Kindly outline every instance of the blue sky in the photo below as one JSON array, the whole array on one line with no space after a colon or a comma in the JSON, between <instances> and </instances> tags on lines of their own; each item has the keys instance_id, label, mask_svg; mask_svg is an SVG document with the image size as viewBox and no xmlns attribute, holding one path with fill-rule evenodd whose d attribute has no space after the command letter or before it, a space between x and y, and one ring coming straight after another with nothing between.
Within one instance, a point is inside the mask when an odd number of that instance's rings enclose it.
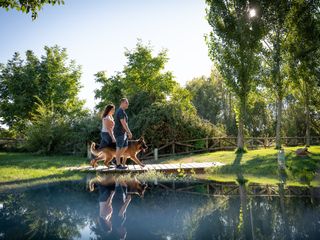
<instances>
[{"instance_id":1,"label":"blue sky","mask_svg":"<svg viewBox=\"0 0 320 240\"><path fill-rule=\"evenodd\" d=\"M204 34L209 33L210 28L205 18L205 10L206 6L203 0L87 0L65 0L65 5L58 6L45 6L35 21L31 21L31 16L12 10L7 13L4 9L0 9L1 42L0 47L0 62L5 63L12 58L13 52L19 52L24 55L25 50L32 50L39 56L44 53L43 47L57 45L66 48L70 59L74 59L76 63L82 66L82 74L81 81L82 87L79 97L86 100L86 107L93 109L95 103L93 90L100 87L94 80L94 74L99 71L107 71L108 76L113 75L115 71L121 71L126 63L124 55L125 48L132 49L140 38L145 43L150 42L156 53L164 48L168 49L169 60L166 69L172 71L178 82L183 86L194 77L205 75L209 75L212 64L208 56L208 51L204 39Z\"/></svg>"}]
</instances>

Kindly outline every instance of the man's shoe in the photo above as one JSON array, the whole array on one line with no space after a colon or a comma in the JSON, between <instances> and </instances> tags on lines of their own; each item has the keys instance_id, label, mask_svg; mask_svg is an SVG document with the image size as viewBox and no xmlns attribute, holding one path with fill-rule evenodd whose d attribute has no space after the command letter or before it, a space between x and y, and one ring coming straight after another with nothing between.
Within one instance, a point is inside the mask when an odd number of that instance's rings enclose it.
<instances>
[{"instance_id":1,"label":"man's shoe","mask_svg":"<svg viewBox=\"0 0 320 240\"><path fill-rule=\"evenodd\" d=\"M127 166L118 165L117 164L116 169L120 170L124 170L128 168Z\"/></svg>"}]
</instances>

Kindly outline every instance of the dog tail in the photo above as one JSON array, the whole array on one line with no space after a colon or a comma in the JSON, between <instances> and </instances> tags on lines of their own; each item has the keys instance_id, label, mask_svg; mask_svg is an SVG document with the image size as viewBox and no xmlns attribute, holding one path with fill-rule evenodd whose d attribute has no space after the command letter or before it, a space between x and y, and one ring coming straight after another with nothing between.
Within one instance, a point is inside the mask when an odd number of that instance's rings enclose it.
<instances>
[{"instance_id":1,"label":"dog tail","mask_svg":"<svg viewBox=\"0 0 320 240\"><path fill-rule=\"evenodd\" d=\"M94 189L95 179L91 179L89 182L88 186L90 191L90 192L94 191Z\"/></svg>"},{"instance_id":2,"label":"dog tail","mask_svg":"<svg viewBox=\"0 0 320 240\"><path fill-rule=\"evenodd\" d=\"M93 141L90 148L91 155L92 154L96 156L99 155L99 152L95 149L96 145L95 141L94 143Z\"/></svg>"}]
</instances>

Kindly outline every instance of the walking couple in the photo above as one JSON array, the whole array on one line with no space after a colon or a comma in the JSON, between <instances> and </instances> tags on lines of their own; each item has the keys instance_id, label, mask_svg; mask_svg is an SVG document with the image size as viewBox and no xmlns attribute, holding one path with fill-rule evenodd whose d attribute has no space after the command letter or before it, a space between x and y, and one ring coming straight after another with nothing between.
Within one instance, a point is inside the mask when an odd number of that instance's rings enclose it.
<instances>
[{"instance_id":1,"label":"walking couple","mask_svg":"<svg viewBox=\"0 0 320 240\"><path fill-rule=\"evenodd\" d=\"M99 147L99 149L112 145L112 143L116 143L116 169L125 169L128 167L120 164L120 158L126 150L128 146L128 139L132 139L132 134L128 126L128 117L125 110L128 109L129 103L127 98L122 98L120 102L120 107L115 111L115 106L112 104L107 105L102 115L102 120L101 141ZM113 118L114 112L115 114L115 118Z\"/></svg>"}]
</instances>

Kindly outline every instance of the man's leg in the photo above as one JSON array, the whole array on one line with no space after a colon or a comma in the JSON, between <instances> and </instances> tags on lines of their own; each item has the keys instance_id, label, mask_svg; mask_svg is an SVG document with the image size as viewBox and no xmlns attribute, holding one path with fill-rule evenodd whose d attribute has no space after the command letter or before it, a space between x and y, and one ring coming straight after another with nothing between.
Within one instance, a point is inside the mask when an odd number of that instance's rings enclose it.
<instances>
[{"instance_id":1,"label":"man's leg","mask_svg":"<svg viewBox=\"0 0 320 240\"><path fill-rule=\"evenodd\" d=\"M116 150L116 164L117 166L120 165L120 159L122 151L121 152L122 148L117 147Z\"/></svg>"},{"instance_id":2,"label":"man's leg","mask_svg":"<svg viewBox=\"0 0 320 240\"><path fill-rule=\"evenodd\" d=\"M116 160L117 168L121 168L121 166L123 170L124 169L127 167L122 167L121 164L120 159L126 149L128 145L126 140L126 136L124 135L120 136L117 136L116 139L116 147L117 145L116 152Z\"/></svg>"}]
</instances>

